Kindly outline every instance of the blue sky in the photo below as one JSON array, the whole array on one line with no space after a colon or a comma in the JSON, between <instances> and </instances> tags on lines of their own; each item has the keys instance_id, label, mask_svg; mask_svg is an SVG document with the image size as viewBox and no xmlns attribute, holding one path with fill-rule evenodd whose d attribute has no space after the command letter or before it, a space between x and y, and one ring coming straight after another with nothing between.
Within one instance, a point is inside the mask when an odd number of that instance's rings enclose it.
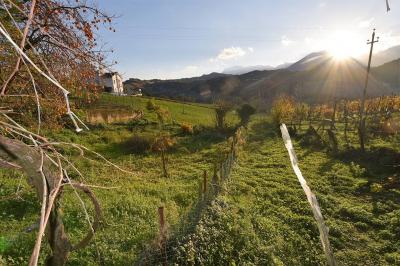
<instances>
[{"instance_id":1,"label":"blue sky","mask_svg":"<svg viewBox=\"0 0 400 266\"><path fill-rule=\"evenodd\" d=\"M392 10L387 14L385 0L264 0L111 0L97 0L98 6L109 14L118 15L114 22L116 33L104 30L99 31L100 40L115 52L109 54L108 59L118 61L114 69L123 74L124 79L133 78L149 79L154 78L175 78L195 76L216 71L220 71L231 66L272 65L295 61L310 52L323 50L338 49L354 56L369 51L366 42L375 26L380 39L377 50L381 50L400 43L400 1L389 0Z\"/></svg>"}]
</instances>

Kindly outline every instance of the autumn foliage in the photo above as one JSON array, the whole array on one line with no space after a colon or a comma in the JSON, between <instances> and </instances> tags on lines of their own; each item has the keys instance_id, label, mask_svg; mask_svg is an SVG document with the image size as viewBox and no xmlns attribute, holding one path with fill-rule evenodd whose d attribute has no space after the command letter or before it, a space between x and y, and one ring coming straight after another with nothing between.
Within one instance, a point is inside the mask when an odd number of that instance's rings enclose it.
<instances>
[{"instance_id":1,"label":"autumn foliage","mask_svg":"<svg viewBox=\"0 0 400 266\"><path fill-rule=\"evenodd\" d=\"M94 6L83 0L66 1L56 0L34 1L11 0L0 4L0 25L21 48L32 61L49 76L54 78L75 97L80 99L80 103L89 103L95 99L99 89L96 83L96 77L99 66L106 67L104 55L99 42L96 38L95 32L101 25L113 30L111 25L112 17L102 12ZM53 84L20 56L5 37L0 34L0 96L5 106L12 109L17 113L24 113L19 117L36 116L36 107L39 102L43 110L43 121L50 122L45 125L56 124L62 122L61 117L67 111L63 93ZM29 14L33 9L33 16L29 21Z\"/></svg>"}]
</instances>

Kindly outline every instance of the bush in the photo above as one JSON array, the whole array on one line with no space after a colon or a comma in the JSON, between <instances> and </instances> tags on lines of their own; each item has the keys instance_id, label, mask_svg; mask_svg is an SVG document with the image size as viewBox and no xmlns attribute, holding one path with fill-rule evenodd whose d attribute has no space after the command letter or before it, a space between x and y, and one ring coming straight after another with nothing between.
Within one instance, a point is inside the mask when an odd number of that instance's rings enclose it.
<instances>
[{"instance_id":1,"label":"bush","mask_svg":"<svg viewBox=\"0 0 400 266\"><path fill-rule=\"evenodd\" d=\"M167 119L169 119L171 116L169 110L166 108L162 108L160 107L156 109L155 112L160 125L164 125Z\"/></svg>"},{"instance_id":2,"label":"bush","mask_svg":"<svg viewBox=\"0 0 400 266\"><path fill-rule=\"evenodd\" d=\"M243 104L237 111L237 112L239 116L241 121L241 125L246 126L248 123L250 119L251 115L252 115L255 113L256 109L252 106L249 104Z\"/></svg>"},{"instance_id":3,"label":"bush","mask_svg":"<svg viewBox=\"0 0 400 266\"><path fill-rule=\"evenodd\" d=\"M164 177L169 177L169 172L168 174L167 166L166 151L168 151L175 143L175 139L172 138L168 135L164 135L155 139L155 140L152 145L152 150L160 153L161 157L163 174Z\"/></svg>"},{"instance_id":4,"label":"bush","mask_svg":"<svg viewBox=\"0 0 400 266\"><path fill-rule=\"evenodd\" d=\"M182 133L185 134L190 134L190 135L194 133L194 130L192 125L188 123L183 123L180 125Z\"/></svg>"},{"instance_id":5,"label":"bush","mask_svg":"<svg viewBox=\"0 0 400 266\"><path fill-rule=\"evenodd\" d=\"M154 142L155 138L152 136L143 136L135 135L125 143L126 145L126 147L130 152L139 154L140 153L145 153L150 151Z\"/></svg>"},{"instance_id":6,"label":"bush","mask_svg":"<svg viewBox=\"0 0 400 266\"><path fill-rule=\"evenodd\" d=\"M295 102L293 98L289 96L283 95L282 95L275 99L272 105L271 111L271 115L274 123L278 128L282 123L285 123L292 122L294 117L295 107Z\"/></svg>"},{"instance_id":7,"label":"bush","mask_svg":"<svg viewBox=\"0 0 400 266\"><path fill-rule=\"evenodd\" d=\"M159 108L158 104L157 106L153 97L152 99L148 100L146 104L146 109L150 111L153 111L158 109Z\"/></svg>"},{"instance_id":8,"label":"bush","mask_svg":"<svg viewBox=\"0 0 400 266\"><path fill-rule=\"evenodd\" d=\"M225 127L225 122L226 114L230 111L231 107L230 105L225 102L221 101L219 101L215 103L216 106L214 110L215 110L216 127L219 129L221 129Z\"/></svg>"},{"instance_id":9,"label":"bush","mask_svg":"<svg viewBox=\"0 0 400 266\"><path fill-rule=\"evenodd\" d=\"M307 104L303 103L298 103L295 105L294 112L294 117L296 121L300 126L302 122L303 121L307 119L307 117L310 107Z\"/></svg>"},{"instance_id":10,"label":"bush","mask_svg":"<svg viewBox=\"0 0 400 266\"><path fill-rule=\"evenodd\" d=\"M381 184L376 183L372 183L374 184L371 184L370 189L370 191L374 193L378 193L382 191L383 188Z\"/></svg>"}]
</instances>

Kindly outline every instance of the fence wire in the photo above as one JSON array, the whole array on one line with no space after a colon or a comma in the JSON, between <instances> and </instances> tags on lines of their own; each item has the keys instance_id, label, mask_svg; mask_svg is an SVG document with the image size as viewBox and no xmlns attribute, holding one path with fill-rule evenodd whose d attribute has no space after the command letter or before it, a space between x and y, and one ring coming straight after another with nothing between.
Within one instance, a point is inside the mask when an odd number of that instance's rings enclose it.
<instances>
[{"instance_id":1,"label":"fence wire","mask_svg":"<svg viewBox=\"0 0 400 266\"><path fill-rule=\"evenodd\" d=\"M244 143L243 138L243 128L241 127L237 129L237 130L231 140L229 153L225 154L225 159L219 164L214 164L212 177L210 179L205 172L202 182L199 182L199 194L198 201L194 207L192 213L184 218L176 225L170 228L164 236L160 234L152 241L141 255L140 258L135 265L167 265L174 261L174 257L178 252L181 246L185 244L184 237L194 232L195 229L198 225L203 212L220 193L226 185L230 178L232 170L237 160L237 155L239 147ZM165 230L160 227L160 232L164 232Z\"/></svg>"}]
</instances>

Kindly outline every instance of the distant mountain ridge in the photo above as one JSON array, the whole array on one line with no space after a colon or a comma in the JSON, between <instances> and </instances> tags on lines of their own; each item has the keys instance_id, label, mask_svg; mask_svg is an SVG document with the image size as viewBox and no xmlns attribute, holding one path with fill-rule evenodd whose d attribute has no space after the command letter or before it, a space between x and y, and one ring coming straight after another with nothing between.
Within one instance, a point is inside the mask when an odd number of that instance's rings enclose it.
<instances>
[{"instance_id":1,"label":"distant mountain ridge","mask_svg":"<svg viewBox=\"0 0 400 266\"><path fill-rule=\"evenodd\" d=\"M351 58L341 61L335 59L328 52L321 52L311 53L288 67L283 69L254 70L243 74L212 73L198 77L169 80L146 80L130 79L124 82L125 88L141 88L146 95L202 102L212 102L218 99L223 99L234 103L244 101L257 103L258 105L267 106L271 103L275 96L284 93L305 101L313 102L330 100L334 97L339 98L353 98L360 97L364 84L366 72L366 66L357 59ZM372 68L368 92L369 97L400 92L399 80L398 75L400 74L399 59L380 66ZM400 58L400 51L398 57Z\"/></svg>"},{"instance_id":2,"label":"distant mountain ridge","mask_svg":"<svg viewBox=\"0 0 400 266\"><path fill-rule=\"evenodd\" d=\"M287 67L288 70L293 71L303 71L311 69L327 60L330 57L328 52L324 51L320 51L322 52L315 52L308 55L301 59L295 63Z\"/></svg>"},{"instance_id":3,"label":"distant mountain ridge","mask_svg":"<svg viewBox=\"0 0 400 266\"><path fill-rule=\"evenodd\" d=\"M371 65L375 67L379 66L397 59L400 58L400 45L396 45L398 46L394 46L387 49L373 54ZM361 62L366 65L368 62L368 54L365 54L356 59L358 59Z\"/></svg>"},{"instance_id":4,"label":"distant mountain ridge","mask_svg":"<svg viewBox=\"0 0 400 266\"><path fill-rule=\"evenodd\" d=\"M254 71L274 70L280 69L284 69L293 64L291 63L284 63L276 66L264 65L244 66L235 66L224 69L222 73L224 74L239 75L248 73Z\"/></svg>"},{"instance_id":5,"label":"distant mountain ridge","mask_svg":"<svg viewBox=\"0 0 400 266\"><path fill-rule=\"evenodd\" d=\"M390 86L398 89L396 90L400 92L400 59L397 59L379 66L372 69L372 75L381 80L385 82Z\"/></svg>"},{"instance_id":6,"label":"distant mountain ridge","mask_svg":"<svg viewBox=\"0 0 400 266\"><path fill-rule=\"evenodd\" d=\"M224 69L222 73L227 74L235 75L239 75L259 70L259 71L264 70L273 70L274 68L273 66L265 65L257 65L253 66L235 66Z\"/></svg>"}]
</instances>

